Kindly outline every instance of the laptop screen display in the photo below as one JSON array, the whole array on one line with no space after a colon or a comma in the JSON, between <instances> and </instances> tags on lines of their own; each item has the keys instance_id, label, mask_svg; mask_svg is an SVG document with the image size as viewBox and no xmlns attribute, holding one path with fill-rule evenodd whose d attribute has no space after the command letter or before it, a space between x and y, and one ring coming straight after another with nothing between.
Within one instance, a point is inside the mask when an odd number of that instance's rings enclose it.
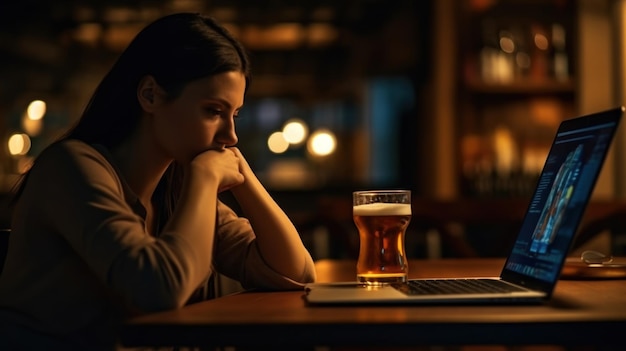
<instances>
[{"instance_id":1,"label":"laptop screen display","mask_svg":"<svg viewBox=\"0 0 626 351\"><path fill-rule=\"evenodd\" d=\"M519 234L505 265L505 270L540 281L552 283L558 278L563 262L567 255L582 216L593 189L616 128L619 114L606 112L606 118L591 118L585 117L563 122L560 127L554 140L528 209Z\"/></svg>"}]
</instances>

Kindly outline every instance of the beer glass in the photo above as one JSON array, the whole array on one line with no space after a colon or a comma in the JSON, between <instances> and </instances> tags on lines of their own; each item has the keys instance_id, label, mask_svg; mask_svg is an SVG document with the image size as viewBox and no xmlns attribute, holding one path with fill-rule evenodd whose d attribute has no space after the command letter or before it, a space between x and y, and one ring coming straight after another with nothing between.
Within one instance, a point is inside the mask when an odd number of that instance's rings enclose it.
<instances>
[{"instance_id":1,"label":"beer glass","mask_svg":"<svg viewBox=\"0 0 626 351\"><path fill-rule=\"evenodd\" d=\"M357 281L369 285L380 285L406 281L408 274L408 263L405 253L405 233L411 219L411 205L410 190L375 190L371 191L357 191L353 193L353 218L358 230L360 242L357 266Z\"/></svg>"}]
</instances>

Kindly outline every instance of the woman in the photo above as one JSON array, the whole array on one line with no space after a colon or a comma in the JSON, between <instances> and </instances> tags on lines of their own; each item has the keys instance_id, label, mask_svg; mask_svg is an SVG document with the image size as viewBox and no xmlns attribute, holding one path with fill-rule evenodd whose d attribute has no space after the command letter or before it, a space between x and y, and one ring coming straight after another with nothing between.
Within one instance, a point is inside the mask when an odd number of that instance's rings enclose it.
<instances>
[{"instance_id":1,"label":"woman","mask_svg":"<svg viewBox=\"0 0 626 351\"><path fill-rule=\"evenodd\" d=\"M10 248L0 282L1 329L6 344L10 336L22 343L68 349L110 349L115 347L115 328L123 319L135 314L177 308L194 301L212 298L211 279L218 272L237 280L246 288L275 289L298 289L315 279L313 262L292 223L266 191L236 146L235 121L250 80L249 63L243 48L227 31L210 19L196 14L175 14L159 19L140 32L100 83L76 126L41 153L19 186L15 200ZM218 193L230 190L246 218L241 218L218 199Z\"/></svg>"}]
</instances>

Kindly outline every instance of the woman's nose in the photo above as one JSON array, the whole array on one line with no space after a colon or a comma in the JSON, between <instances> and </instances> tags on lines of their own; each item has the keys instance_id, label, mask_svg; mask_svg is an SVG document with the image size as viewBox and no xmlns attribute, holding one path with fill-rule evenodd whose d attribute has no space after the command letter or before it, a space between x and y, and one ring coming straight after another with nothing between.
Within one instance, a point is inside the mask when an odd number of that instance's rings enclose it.
<instances>
[{"instance_id":1,"label":"woman's nose","mask_svg":"<svg viewBox=\"0 0 626 351\"><path fill-rule=\"evenodd\" d=\"M220 128L216 137L217 142L226 146L232 146L236 145L238 141L238 137L236 133L235 128L234 118L232 116L231 118L225 119Z\"/></svg>"}]
</instances>

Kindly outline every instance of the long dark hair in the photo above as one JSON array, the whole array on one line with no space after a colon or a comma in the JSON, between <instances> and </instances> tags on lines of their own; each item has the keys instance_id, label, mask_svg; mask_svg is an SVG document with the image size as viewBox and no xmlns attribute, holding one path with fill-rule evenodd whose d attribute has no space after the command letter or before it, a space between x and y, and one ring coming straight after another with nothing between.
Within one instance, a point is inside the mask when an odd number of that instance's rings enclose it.
<instances>
[{"instance_id":1,"label":"long dark hair","mask_svg":"<svg viewBox=\"0 0 626 351\"><path fill-rule=\"evenodd\" d=\"M231 71L240 71L246 76L246 90L250 82L250 70L248 56L242 45L223 27L212 18L193 13L179 13L166 16L156 20L139 32L102 80L96 89L78 122L56 142L68 139L76 139L91 144L100 144L110 150L129 138L138 126L141 110L137 97L138 84L143 77L151 74L170 100L176 98L187 84L195 80L209 76ZM156 189L153 199L161 208L158 214L160 224L164 223L172 212L180 192L182 176L182 167L174 162L169 168ZM27 172L17 185L13 203L19 198L27 179Z\"/></svg>"}]
</instances>

